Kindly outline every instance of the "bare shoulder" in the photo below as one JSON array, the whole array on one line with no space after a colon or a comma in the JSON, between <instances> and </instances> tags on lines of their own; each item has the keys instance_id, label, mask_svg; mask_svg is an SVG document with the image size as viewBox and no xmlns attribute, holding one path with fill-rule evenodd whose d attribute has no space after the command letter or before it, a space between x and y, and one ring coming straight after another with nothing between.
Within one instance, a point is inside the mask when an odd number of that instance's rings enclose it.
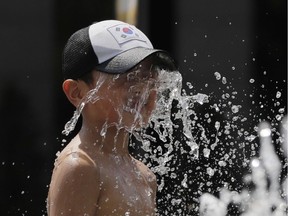
<instances>
[{"instance_id":1,"label":"bare shoulder","mask_svg":"<svg viewBox=\"0 0 288 216\"><path fill-rule=\"evenodd\" d=\"M95 168L97 168L95 161L94 161L83 151L79 149L74 150L72 149L66 148L68 149L64 149L59 155L55 162L55 168L57 168L63 166L67 166L75 168L81 168L79 167L87 168L91 167L91 171L94 170L95 172Z\"/></svg>"},{"instance_id":2,"label":"bare shoulder","mask_svg":"<svg viewBox=\"0 0 288 216\"><path fill-rule=\"evenodd\" d=\"M100 179L99 175L99 171L95 162L90 159L86 154L80 151L68 151L64 150L59 156L55 163L55 167L53 172L49 190L48 200L48 204L50 215L69 215L87 213L91 213L95 211L99 194L99 183Z\"/></svg>"},{"instance_id":3,"label":"bare shoulder","mask_svg":"<svg viewBox=\"0 0 288 216\"><path fill-rule=\"evenodd\" d=\"M79 149L74 150L72 149L67 148L62 151L58 157L55 162L55 166L53 172L52 179L52 183L56 180L62 181L64 179L68 179L65 182L72 180L74 182L85 177L91 177L94 181L90 183L95 183L95 182L99 177L99 170L95 161L94 161L84 152ZM86 180L88 182L90 178Z\"/></svg>"}]
</instances>

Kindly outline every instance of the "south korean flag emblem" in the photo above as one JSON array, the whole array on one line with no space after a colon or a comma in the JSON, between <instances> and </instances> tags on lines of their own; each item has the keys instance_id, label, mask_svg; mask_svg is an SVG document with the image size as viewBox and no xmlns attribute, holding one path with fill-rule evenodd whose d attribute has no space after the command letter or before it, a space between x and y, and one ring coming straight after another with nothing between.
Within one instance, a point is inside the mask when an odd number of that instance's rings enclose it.
<instances>
[{"instance_id":1,"label":"south korean flag emblem","mask_svg":"<svg viewBox=\"0 0 288 216\"><path fill-rule=\"evenodd\" d=\"M121 44L131 40L138 40L146 42L144 38L141 38L141 34L136 30L138 29L133 28L133 26L122 24L108 28L108 30L116 40L119 44Z\"/></svg>"}]
</instances>

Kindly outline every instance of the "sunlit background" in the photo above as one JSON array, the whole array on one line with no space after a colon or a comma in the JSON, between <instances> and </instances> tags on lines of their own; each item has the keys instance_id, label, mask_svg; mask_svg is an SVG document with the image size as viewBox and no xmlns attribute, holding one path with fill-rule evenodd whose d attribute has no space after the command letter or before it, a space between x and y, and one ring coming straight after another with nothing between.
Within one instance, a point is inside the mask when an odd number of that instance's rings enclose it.
<instances>
[{"instance_id":1,"label":"sunlit background","mask_svg":"<svg viewBox=\"0 0 288 216\"><path fill-rule=\"evenodd\" d=\"M247 119L240 124L243 133L247 132L247 136L253 134L253 127L263 120L269 121L276 130L281 119L287 112L287 0L263 0L259 1L245 0L199 0L161 0L156 1L148 0L115 1L111 0L40 0L12 0L0 2L0 58L0 97L1 125L0 136L1 140L0 163L0 215L22 215L33 216L46 215L46 198L56 153L61 150L76 132L67 138L61 134L65 123L71 118L74 111L62 92L61 53L66 40L73 32L94 22L106 19L120 19L137 26L149 37L155 47L169 51L178 64L183 77L183 87L192 94L202 93L210 96L209 104L195 107L200 124L204 127L208 137L215 125L206 120L216 118L226 121L234 113L211 113L211 106L218 104L230 105L226 97L234 96L232 103L242 106L239 116ZM159 213L170 215L196 215L199 195L205 191L217 195L219 189L226 181L237 189L242 188L241 180L248 168L239 163L234 166L228 166L217 175L201 175L202 171L215 164L223 155L219 151L212 152L209 159L203 157L201 150L199 159L193 162L180 155L170 165L181 178L174 178L170 176L158 177L165 179L165 187L158 195ZM235 154L243 163L251 154L248 147L249 143L243 143L245 147L236 148ZM173 198L182 200L181 204L164 202L169 191ZM176 185L180 185L184 174L188 175L188 187L180 189ZM221 81L215 78L216 71L221 75ZM237 141L239 133L231 134ZM183 213L176 213L181 208ZM281 160L285 166L285 159Z\"/></svg>"}]
</instances>

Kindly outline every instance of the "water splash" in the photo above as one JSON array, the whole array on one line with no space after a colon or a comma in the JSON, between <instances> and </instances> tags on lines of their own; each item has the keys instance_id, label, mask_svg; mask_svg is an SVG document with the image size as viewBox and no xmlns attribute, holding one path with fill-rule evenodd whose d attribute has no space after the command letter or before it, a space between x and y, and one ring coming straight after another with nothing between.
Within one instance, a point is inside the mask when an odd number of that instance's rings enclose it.
<instances>
[{"instance_id":1,"label":"water splash","mask_svg":"<svg viewBox=\"0 0 288 216\"><path fill-rule=\"evenodd\" d=\"M159 165L151 168L162 175L168 172L169 168L165 167L168 161L170 161L173 157L168 155L173 151L173 146L177 145L178 141L183 142L190 148L189 154L196 158L197 158L199 153L198 151L199 147L192 134L192 128L194 124L191 115L195 114L193 107L195 103L203 104L209 102L208 95L199 93L191 96L186 94L182 87L182 75L178 71L168 72L163 70L159 72L158 77L160 83L157 89L158 97L156 107L150 119L150 126L157 135L160 140L165 143L167 149L166 153L158 158L152 156L154 161L157 161ZM155 141L155 136L147 135L145 130L135 131L132 133L137 139L143 143L146 143L150 141ZM182 122L181 126L182 126L181 136L180 140L174 136L174 129L175 125L173 121L177 121L178 120ZM172 113L173 103L176 103L177 112ZM162 152L162 148L160 147L157 149ZM186 84L190 87L190 82Z\"/></svg>"},{"instance_id":2,"label":"water splash","mask_svg":"<svg viewBox=\"0 0 288 216\"><path fill-rule=\"evenodd\" d=\"M261 121L261 113L257 113L257 108L261 109L266 108L260 100L259 107L253 99L251 104L254 108L249 110L249 117L243 114L247 108L243 102L239 100L238 96L254 98L254 93L248 94L247 90L236 91L229 80L218 72L215 72L215 77L219 82L220 86L219 89L222 93L222 97L214 104L213 92L209 96L201 93L193 94L189 92L178 90L179 94L172 101L174 107L170 106L166 115L173 118L162 121L156 119L160 125L167 125L166 132L160 127L160 132L167 136L160 139L165 145L158 146L157 140L154 135L152 140L149 135L144 138L146 148L142 148L145 152L141 158L143 162L148 164L153 171L158 174L159 180L159 185L158 190L163 196L158 199L158 203L168 208L162 211L164 215L169 212L180 215L184 213L191 215L199 214L199 209L206 209L204 200L211 198L222 202L223 209L214 209L220 211L218 215L226 215L228 212L228 207L231 203L237 205L241 206L237 213L248 208L247 206L251 200L252 191L242 189L245 182L251 182L255 184L252 180L254 174L244 176L245 181L241 182L240 176L250 167L250 171L255 173L257 169L251 168L258 163L262 165L262 159L254 160L250 158L257 157L259 145L257 141L260 136L258 133L260 126L254 126L250 124L251 119ZM285 111L285 107L280 107L281 103L275 100L275 106L279 106L278 114L272 122L273 128L270 129L270 133L276 132L275 129L279 122L283 118ZM288 190L281 185L282 195ZM192 85L190 82L186 82L189 91ZM220 193L220 199L211 194ZM181 202L175 202L176 197L180 197ZM255 80L251 79L246 82L253 84ZM269 133L269 130L263 130L261 134ZM207 109L207 104L212 100L212 104ZM275 142L282 143L279 137ZM204 108L197 112L199 106ZM270 185L270 178L266 184ZM175 182L174 186L171 186L171 182ZM210 215L206 213L201 212L204 215ZM174 74L170 77L178 76ZM143 140L143 136L138 140ZM200 200L202 204L198 206ZM171 113L170 108L174 109ZM179 120L177 123L173 120ZM280 134L276 133L276 137ZM200 195L204 194L204 198ZM207 163L208 158L210 162ZM155 147L152 146L156 143Z\"/></svg>"},{"instance_id":3,"label":"water splash","mask_svg":"<svg viewBox=\"0 0 288 216\"><path fill-rule=\"evenodd\" d=\"M69 135L71 131L73 131L81 114L84 107L86 103L87 102L82 102L77 108L74 112L73 117L65 124L64 129L61 133L67 136Z\"/></svg>"},{"instance_id":4,"label":"water splash","mask_svg":"<svg viewBox=\"0 0 288 216\"><path fill-rule=\"evenodd\" d=\"M85 106L89 103L95 103L100 100L105 100L110 102L112 108L113 106L114 111L118 113L118 118L117 122L113 122L111 123L105 122L102 128L99 129L104 137L105 136L107 129L112 126L116 126L118 130L124 128L131 133L140 126L144 127L145 125L141 111L148 102L150 93L156 86L155 79L141 73L141 67L140 67L126 74L120 75L109 75L104 73L100 73L98 78L94 89L90 90L84 98L76 109L73 116L66 124L62 133L65 135L69 135L70 132L74 130L78 120ZM106 87L108 90L110 96L104 94L99 94L99 90L103 84L108 78L110 81ZM121 101L122 98L119 98L118 94L119 90L117 86L120 82L123 88L122 91L127 91L124 97L126 97L126 102ZM123 117L127 113L133 114L134 118L131 125L126 125L124 121ZM158 71L147 71L151 74L155 73L158 74ZM112 87L116 84L116 88ZM161 81L161 85L163 84Z\"/></svg>"},{"instance_id":5,"label":"water splash","mask_svg":"<svg viewBox=\"0 0 288 216\"><path fill-rule=\"evenodd\" d=\"M97 93L104 82L105 80L105 76L102 74L100 74L100 76L96 83L96 87L88 92L87 94L82 100L74 112L73 117L65 124L64 129L61 133L67 136L74 130L78 120L81 115L82 111L87 103L94 103L101 98L97 95Z\"/></svg>"},{"instance_id":6,"label":"water splash","mask_svg":"<svg viewBox=\"0 0 288 216\"><path fill-rule=\"evenodd\" d=\"M273 145L271 137L272 133L270 126L267 122L260 122L258 132L260 140L260 156L251 160L250 166L251 170L251 176L246 176L246 180L250 181L255 185L255 189L251 193L244 189L241 193L240 193L223 188L219 199L212 195L205 192L200 198L200 215L205 216L225 216L227 213L227 207L229 203L235 203L241 206L243 210L241 216L282 216L286 215L288 210L287 199L287 176L281 188L280 183L281 164L280 160L276 154ZM288 144L287 135L287 117L284 117L281 129L284 139L282 146L287 158L287 148Z\"/></svg>"}]
</instances>

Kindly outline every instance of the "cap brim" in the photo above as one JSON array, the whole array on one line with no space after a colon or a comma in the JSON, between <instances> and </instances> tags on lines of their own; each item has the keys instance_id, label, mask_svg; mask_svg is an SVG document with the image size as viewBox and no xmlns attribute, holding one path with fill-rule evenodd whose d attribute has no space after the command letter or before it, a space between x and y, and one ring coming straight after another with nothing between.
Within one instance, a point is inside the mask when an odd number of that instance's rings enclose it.
<instances>
[{"instance_id":1,"label":"cap brim","mask_svg":"<svg viewBox=\"0 0 288 216\"><path fill-rule=\"evenodd\" d=\"M134 67L139 63L149 56L156 54L158 55L161 60L158 64L164 65L163 63L165 62L165 69L173 71L174 70L176 70L176 65L174 61L167 52L162 50L156 49L151 49L140 47L135 47L137 48L130 49L96 66L96 69L103 72L115 74L125 73Z\"/></svg>"}]
</instances>

